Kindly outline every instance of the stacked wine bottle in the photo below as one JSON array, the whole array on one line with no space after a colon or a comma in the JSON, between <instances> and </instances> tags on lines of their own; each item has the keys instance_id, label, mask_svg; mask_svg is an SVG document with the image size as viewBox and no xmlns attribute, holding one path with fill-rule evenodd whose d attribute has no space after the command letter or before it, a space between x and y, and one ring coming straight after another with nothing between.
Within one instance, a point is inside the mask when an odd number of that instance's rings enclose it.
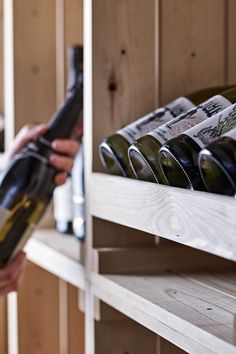
<instances>
[{"instance_id":1,"label":"stacked wine bottle","mask_svg":"<svg viewBox=\"0 0 236 354\"><path fill-rule=\"evenodd\" d=\"M206 191L235 196L236 190L236 153L236 87L214 87L201 90L179 98L126 126L100 143L99 150L102 164L109 173L167 185L195 190Z\"/></svg>"}]
</instances>

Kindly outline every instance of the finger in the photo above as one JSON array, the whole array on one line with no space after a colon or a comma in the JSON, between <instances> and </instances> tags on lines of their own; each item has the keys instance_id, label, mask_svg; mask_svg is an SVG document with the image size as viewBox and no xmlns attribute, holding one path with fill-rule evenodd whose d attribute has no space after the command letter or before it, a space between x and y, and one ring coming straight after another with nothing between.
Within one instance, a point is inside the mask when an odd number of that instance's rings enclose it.
<instances>
[{"instance_id":1,"label":"finger","mask_svg":"<svg viewBox=\"0 0 236 354\"><path fill-rule=\"evenodd\" d=\"M72 169L73 165L73 159L69 157L60 156L58 155L52 154L50 157L50 161L53 166L58 169L70 173Z\"/></svg>"},{"instance_id":2,"label":"finger","mask_svg":"<svg viewBox=\"0 0 236 354\"><path fill-rule=\"evenodd\" d=\"M0 287L8 286L16 280L23 270L25 266L25 253L22 251L15 256L13 260L8 263L4 268L0 270Z\"/></svg>"},{"instance_id":3,"label":"finger","mask_svg":"<svg viewBox=\"0 0 236 354\"><path fill-rule=\"evenodd\" d=\"M66 173L60 173L56 175L54 181L57 186L59 186L65 183L67 178L65 174Z\"/></svg>"},{"instance_id":4,"label":"finger","mask_svg":"<svg viewBox=\"0 0 236 354\"><path fill-rule=\"evenodd\" d=\"M47 125L44 124L36 125L29 124L29 125L24 126L16 137L17 141L23 145L33 140L35 140L39 138L42 134L46 132L47 128Z\"/></svg>"},{"instance_id":5,"label":"finger","mask_svg":"<svg viewBox=\"0 0 236 354\"><path fill-rule=\"evenodd\" d=\"M33 125L27 125L22 128L17 135L14 140L12 145L8 151L6 153L6 161L11 160L12 157L30 142L30 141L38 139L42 134L46 132L47 128L46 124L42 124L37 126Z\"/></svg>"},{"instance_id":6,"label":"finger","mask_svg":"<svg viewBox=\"0 0 236 354\"><path fill-rule=\"evenodd\" d=\"M74 128L72 132L70 137L72 138L81 137L83 134L83 122L82 120L78 122Z\"/></svg>"},{"instance_id":7,"label":"finger","mask_svg":"<svg viewBox=\"0 0 236 354\"><path fill-rule=\"evenodd\" d=\"M74 140L70 139L58 139L53 141L52 146L53 149L58 152L63 153L70 156L75 156L77 152L78 152L80 147L80 143Z\"/></svg>"},{"instance_id":8,"label":"finger","mask_svg":"<svg viewBox=\"0 0 236 354\"><path fill-rule=\"evenodd\" d=\"M16 292L18 290L19 286L17 283L14 283L8 286L6 286L2 288L0 288L0 295L3 296L4 296L12 292Z\"/></svg>"}]
</instances>

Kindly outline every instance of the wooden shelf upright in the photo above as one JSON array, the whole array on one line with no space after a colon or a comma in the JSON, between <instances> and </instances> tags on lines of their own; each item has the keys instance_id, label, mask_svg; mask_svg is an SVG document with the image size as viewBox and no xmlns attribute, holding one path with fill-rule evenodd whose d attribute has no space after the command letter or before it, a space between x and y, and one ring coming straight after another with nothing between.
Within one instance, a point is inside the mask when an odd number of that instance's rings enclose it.
<instances>
[{"instance_id":1,"label":"wooden shelf upright","mask_svg":"<svg viewBox=\"0 0 236 354\"><path fill-rule=\"evenodd\" d=\"M231 198L157 185L104 174L98 155L98 146L101 140L123 126L175 98L204 87L236 83L235 59L236 53L234 37L236 29L232 14L235 10L235 2L221 0L213 1L137 0L120 1L112 0L88 0L85 4L85 144L87 213L86 270L89 276L86 291L86 353L159 353L236 353L235 340L235 314L236 309L235 286L235 200Z\"/></svg>"}]
</instances>

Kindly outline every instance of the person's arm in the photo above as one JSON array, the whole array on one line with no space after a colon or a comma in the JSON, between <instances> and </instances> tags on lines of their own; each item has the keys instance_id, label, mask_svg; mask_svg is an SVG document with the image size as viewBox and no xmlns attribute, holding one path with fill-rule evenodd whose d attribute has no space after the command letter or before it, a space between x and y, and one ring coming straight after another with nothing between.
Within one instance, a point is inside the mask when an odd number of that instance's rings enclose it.
<instances>
[{"instance_id":1,"label":"person's arm","mask_svg":"<svg viewBox=\"0 0 236 354\"><path fill-rule=\"evenodd\" d=\"M17 291L20 285L22 278L23 271L25 267L26 261L25 253L21 250L4 268L0 269L0 296L2 296L8 294L8 293L13 291Z\"/></svg>"}]
</instances>

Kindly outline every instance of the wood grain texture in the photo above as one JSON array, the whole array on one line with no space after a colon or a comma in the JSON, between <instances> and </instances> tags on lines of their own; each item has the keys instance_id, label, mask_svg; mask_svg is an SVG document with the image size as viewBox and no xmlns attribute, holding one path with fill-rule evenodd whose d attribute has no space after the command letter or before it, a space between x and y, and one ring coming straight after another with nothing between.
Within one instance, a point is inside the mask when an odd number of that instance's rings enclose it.
<instances>
[{"instance_id":1,"label":"wood grain texture","mask_svg":"<svg viewBox=\"0 0 236 354\"><path fill-rule=\"evenodd\" d=\"M172 343L166 340L161 337L157 336L157 349L156 354L186 354L186 352L172 344Z\"/></svg>"},{"instance_id":2,"label":"wood grain texture","mask_svg":"<svg viewBox=\"0 0 236 354\"><path fill-rule=\"evenodd\" d=\"M93 220L93 247L97 248L100 247L149 247L154 246L155 240L149 237L146 233L136 230L129 228L113 223L94 217ZM119 237L116 236L119 235Z\"/></svg>"},{"instance_id":3,"label":"wood grain texture","mask_svg":"<svg viewBox=\"0 0 236 354\"><path fill-rule=\"evenodd\" d=\"M81 242L75 237L71 235L67 234L60 234L56 229L52 228L37 228L33 235L34 238L43 244L44 244L52 249L65 256L66 256L72 260L81 263L81 261L82 255L81 255L83 247L82 246L82 242Z\"/></svg>"},{"instance_id":4,"label":"wood grain texture","mask_svg":"<svg viewBox=\"0 0 236 354\"><path fill-rule=\"evenodd\" d=\"M155 102L155 89L156 85L155 68L155 37L154 33L155 23L155 0L124 0L120 1L112 0L100 0L93 2L93 32L92 36L93 40L93 115L93 167L96 171L101 170L100 161L98 155L98 146L103 138L113 133L123 125L128 123L150 111L154 108Z\"/></svg>"},{"instance_id":5,"label":"wood grain texture","mask_svg":"<svg viewBox=\"0 0 236 354\"><path fill-rule=\"evenodd\" d=\"M234 323L236 306L236 299L224 294L196 283L179 275L170 275L148 277L132 276L102 276L94 273L92 276L94 287L94 292L96 296L123 313L189 353L235 353Z\"/></svg>"},{"instance_id":6,"label":"wood grain texture","mask_svg":"<svg viewBox=\"0 0 236 354\"><path fill-rule=\"evenodd\" d=\"M209 86L222 85L226 83L226 76L227 54L225 50L225 41L226 37L225 28L226 15L225 10L225 0L166 0L160 0L160 24L159 28L160 34L160 46L159 51L160 55L159 64L161 103L165 103L178 96L184 95L192 91Z\"/></svg>"},{"instance_id":7,"label":"wood grain texture","mask_svg":"<svg viewBox=\"0 0 236 354\"><path fill-rule=\"evenodd\" d=\"M230 271L228 270L215 271L211 270L213 271L203 271L199 273L191 273L187 275L185 273L185 277L189 278L189 279L206 287L207 288L213 289L225 295L225 294L235 299L236 297L236 275L235 270Z\"/></svg>"},{"instance_id":8,"label":"wood grain texture","mask_svg":"<svg viewBox=\"0 0 236 354\"><path fill-rule=\"evenodd\" d=\"M49 232L38 231L35 235L39 234L36 238L32 237L28 242L25 248L29 260L49 272L57 276L71 284L79 288L84 289L85 287L85 272L84 267L78 261L78 259L73 259L72 254L75 256L75 252L77 252L78 248L77 242L71 242L71 246L73 247L73 250L70 249L69 242L65 247L66 240L61 240L57 245L52 246L50 241L45 242L41 239L47 238L46 235L49 237L54 235L54 239L57 239L59 236ZM62 252L62 246L64 243L64 249Z\"/></svg>"},{"instance_id":9,"label":"wood grain texture","mask_svg":"<svg viewBox=\"0 0 236 354\"><path fill-rule=\"evenodd\" d=\"M83 0L64 0L64 33L65 43L66 47L77 44L83 45Z\"/></svg>"},{"instance_id":10,"label":"wood grain texture","mask_svg":"<svg viewBox=\"0 0 236 354\"><path fill-rule=\"evenodd\" d=\"M8 354L7 341L7 298L5 297L1 297L0 300L0 341L0 354Z\"/></svg>"},{"instance_id":11,"label":"wood grain texture","mask_svg":"<svg viewBox=\"0 0 236 354\"><path fill-rule=\"evenodd\" d=\"M236 43L235 38L236 30L235 15L234 17L236 10L236 2L233 0L225 0L227 12L226 17L226 28L227 32L226 43L227 65L227 80L229 84L232 84L236 83L236 69L235 65L236 57Z\"/></svg>"},{"instance_id":12,"label":"wood grain texture","mask_svg":"<svg viewBox=\"0 0 236 354\"><path fill-rule=\"evenodd\" d=\"M97 217L151 233L152 234L164 237L183 244L232 260L236 260L235 243L235 220L236 202L234 198L222 196L201 192L196 192L144 182L126 179L127 178L107 176L102 174L94 174L91 189L91 213Z\"/></svg>"},{"instance_id":13,"label":"wood grain texture","mask_svg":"<svg viewBox=\"0 0 236 354\"><path fill-rule=\"evenodd\" d=\"M93 250L94 260L93 270L101 274L123 274L150 275L163 273L167 273L170 271L185 271L187 272L198 271L206 269L217 269L221 270L225 268L231 268L236 269L234 262L227 261L222 258L218 257L181 245L160 245L155 247L117 248L99 248Z\"/></svg>"},{"instance_id":14,"label":"wood grain texture","mask_svg":"<svg viewBox=\"0 0 236 354\"><path fill-rule=\"evenodd\" d=\"M53 275L31 263L28 262L23 283L19 292L18 313L20 326L19 329L19 354L36 354L60 353L59 338L59 280Z\"/></svg>"},{"instance_id":15,"label":"wood grain texture","mask_svg":"<svg viewBox=\"0 0 236 354\"><path fill-rule=\"evenodd\" d=\"M55 60L56 56L55 39L55 0L48 1L32 0L23 0L21 1L14 1L13 5L14 31L14 70L15 102L11 103L15 105L15 131L18 131L23 124L32 122L36 123L48 121L56 109L56 69Z\"/></svg>"},{"instance_id":16,"label":"wood grain texture","mask_svg":"<svg viewBox=\"0 0 236 354\"><path fill-rule=\"evenodd\" d=\"M76 288L70 285L68 287L68 345L69 347L68 354L84 354L85 329L84 326L84 314L80 311L78 307L78 303L79 299L78 298L80 295L80 291Z\"/></svg>"},{"instance_id":17,"label":"wood grain texture","mask_svg":"<svg viewBox=\"0 0 236 354\"><path fill-rule=\"evenodd\" d=\"M145 353L152 354L156 354L156 335L145 328L139 325L133 321L129 319L117 320L119 321L110 320L95 322L95 354L118 354L122 353L126 354L130 353L141 354Z\"/></svg>"}]
</instances>

